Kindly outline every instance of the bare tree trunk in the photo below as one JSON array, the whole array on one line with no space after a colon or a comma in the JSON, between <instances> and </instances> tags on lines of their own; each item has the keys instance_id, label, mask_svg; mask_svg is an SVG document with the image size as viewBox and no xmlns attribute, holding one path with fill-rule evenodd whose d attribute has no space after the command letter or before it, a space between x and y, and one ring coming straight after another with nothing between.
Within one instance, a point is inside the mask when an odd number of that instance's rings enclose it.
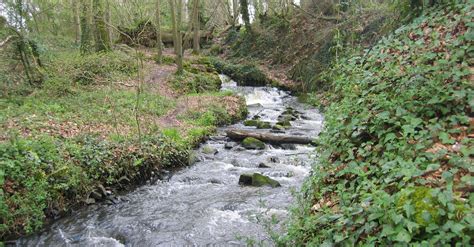
<instances>
[{"instance_id":1,"label":"bare tree trunk","mask_svg":"<svg viewBox=\"0 0 474 247\"><path fill-rule=\"evenodd\" d=\"M181 12L181 8L177 8L175 4L175 0L169 0L170 7L171 11L171 16L173 32L174 39L174 43L176 55L176 63L178 67L178 69L177 73L180 74L183 72L183 61L182 44L181 35L179 31L180 27L181 26L179 22L177 22L177 12ZM178 0L179 2L183 0Z\"/></svg>"},{"instance_id":2,"label":"bare tree trunk","mask_svg":"<svg viewBox=\"0 0 474 247\"><path fill-rule=\"evenodd\" d=\"M111 23L111 15L110 0L106 0L105 14L105 18L106 26L108 34L109 40L110 45L112 45L112 40L113 30L110 25Z\"/></svg>"},{"instance_id":3,"label":"bare tree trunk","mask_svg":"<svg viewBox=\"0 0 474 247\"><path fill-rule=\"evenodd\" d=\"M200 46L199 42L200 38L199 32L200 28L199 17L199 0L194 0L193 3L193 26L194 30L193 45L193 51L196 55L197 54L200 52Z\"/></svg>"},{"instance_id":4,"label":"bare tree trunk","mask_svg":"<svg viewBox=\"0 0 474 247\"><path fill-rule=\"evenodd\" d=\"M162 62L162 41L161 22L161 0L156 0L156 17L155 15L156 21L156 31L157 41L156 39L157 45L156 44L157 49L157 54L158 58L157 61L160 65Z\"/></svg>"},{"instance_id":5,"label":"bare tree trunk","mask_svg":"<svg viewBox=\"0 0 474 247\"><path fill-rule=\"evenodd\" d=\"M75 28L75 32L76 38L75 36L76 43L78 46L81 42L81 27L80 8L80 2L76 0L72 0L73 8L74 20Z\"/></svg>"},{"instance_id":6,"label":"bare tree trunk","mask_svg":"<svg viewBox=\"0 0 474 247\"><path fill-rule=\"evenodd\" d=\"M89 0L80 0L80 3L82 7L82 11L80 20L81 28L81 44L80 48L81 54L86 54L91 52L92 45L91 38L91 34L90 11L91 7L90 5L91 1Z\"/></svg>"},{"instance_id":7,"label":"bare tree trunk","mask_svg":"<svg viewBox=\"0 0 474 247\"><path fill-rule=\"evenodd\" d=\"M111 50L110 39L109 35L105 21L104 8L104 0L93 0L94 17L95 31L96 52L105 51L109 51Z\"/></svg>"},{"instance_id":8,"label":"bare tree trunk","mask_svg":"<svg viewBox=\"0 0 474 247\"><path fill-rule=\"evenodd\" d=\"M182 16L183 10L183 1L185 0L175 0L177 1L176 6L176 13L177 19L178 33L180 33L182 28L183 18L183 14Z\"/></svg>"}]
</instances>

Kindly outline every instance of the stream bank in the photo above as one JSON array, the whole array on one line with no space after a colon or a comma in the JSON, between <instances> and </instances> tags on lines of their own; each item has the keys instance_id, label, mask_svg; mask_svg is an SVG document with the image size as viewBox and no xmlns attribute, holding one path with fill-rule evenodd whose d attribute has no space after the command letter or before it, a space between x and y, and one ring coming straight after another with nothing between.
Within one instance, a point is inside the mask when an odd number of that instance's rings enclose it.
<instances>
[{"instance_id":1,"label":"stream bank","mask_svg":"<svg viewBox=\"0 0 474 247\"><path fill-rule=\"evenodd\" d=\"M272 244L272 234L282 233L282 225L276 223L286 220L288 206L293 202L291 191L298 190L304 179L309 173L314 147L305 145L265 145L264 150L250 150L227 138L225 132L230 129L237 129L267 132L276 131L269 129L258 129L239 123L222 128L197 150L197 157L199 161L192 166L177 172L167 181L159 181L155 184L146 185L126 195L119 197L116 204L106 205L95 205L78 211L73 215L60 219L41 233L18 240L17 245L64 245L75 246L92 245L115 246L150 245L204 245L208 244L223 245L257 243ZM248 119L257 118L273 125L279 121L279 116L289 108L299 113L300 117L294 119L284 132L290 135L317 136L322 126L323 118L317 111L299 103L287 92L269 87L242 87L223 75L223 90L230 90L246 98L249 114ZM247 187L238 185L240 175L258 173L269 177L279 182L282 187Z\"/></svg>"}]
</instances>

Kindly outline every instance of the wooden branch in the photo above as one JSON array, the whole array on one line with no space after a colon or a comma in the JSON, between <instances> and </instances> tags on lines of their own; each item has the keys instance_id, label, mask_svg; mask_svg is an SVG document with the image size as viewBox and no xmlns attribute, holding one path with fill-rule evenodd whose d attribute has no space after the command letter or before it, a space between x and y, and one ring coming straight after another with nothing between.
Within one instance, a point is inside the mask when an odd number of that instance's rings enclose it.
<instances>
[{"instance_id":1,"label":"wooden branch","mask_svg":"<svg viewBox=\"0 0 474 247\"><path fill-rule=\"evenodd\" d=\"M269 133L265 132L249 131L243 130L231 129L226 131L227 136L232 139L240 141L248 137L252 137L257 139L261 141L276 144L291 143L298 144L313 144L314 138L301 136L297 136L283 135Z\"/></svg>"},{"instance_id":2,"label":"wooden branch","mask_svg":"<svg viewBox=\"0 0 474 247\"><path fill-rule=\"evenodd\" d=\"M13 36L11 35L9 36L4 40L0 42L0 49L4 47L2 46L4 46L10 41L13 39Z\"/></svg>"},{"instance_id":3,"label":"wooden branch","mask_svg":"<svg viewBox=\"0 0 474 247\"><path fill-rule=\"evenodd\" d=\"M297 8L304 13L314 18L323 20L328 21L334 21L338 22L339 21L343 19L340 17L335 17L319 15L319 16L314 15L311 13L310 13L303 9L299 6L293 3L292 4L293 6Z\"/></svg>"}]
</instances>

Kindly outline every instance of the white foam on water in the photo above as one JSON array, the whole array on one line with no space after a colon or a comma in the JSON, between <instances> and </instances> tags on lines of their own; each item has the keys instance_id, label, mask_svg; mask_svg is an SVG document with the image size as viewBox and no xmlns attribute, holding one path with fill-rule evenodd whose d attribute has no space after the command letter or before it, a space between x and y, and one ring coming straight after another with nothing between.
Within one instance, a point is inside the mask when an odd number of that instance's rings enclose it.
<instances>
[{"instance_id":1,"label":"white foam on water","mask_svg":"<svg viewBox=\"0 0 474 247\"><path fill-rule=\"evenodd\" d=\"M113 238L107 237L90 237L86 239L85 247L86 246L91 246L89 245L98 246L107 246L120 247L124 247L125 245L121 243L117 240Z\"/></svg>"}]
</instances>

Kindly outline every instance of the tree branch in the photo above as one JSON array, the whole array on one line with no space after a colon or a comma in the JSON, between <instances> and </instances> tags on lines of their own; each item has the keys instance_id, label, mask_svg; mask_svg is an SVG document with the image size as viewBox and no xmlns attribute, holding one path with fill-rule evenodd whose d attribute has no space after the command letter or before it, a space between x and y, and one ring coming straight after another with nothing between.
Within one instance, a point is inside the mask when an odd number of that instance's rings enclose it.
<instances>
[{"instance_id":1,"label":"tree branch","mask_svg":"<svg viewBox=\"0 0 474 247\"><path fill-rule=\"evenodd\" d=\"M328 21L334 21L338 22L339 21L343 19L340 17L335 17L319 15L319 16L314 15L306 11L299 6L293 3L292 4L292 5L304 13L314 18L323 20Z\"/></svg>"},{"instance_id":2,"label":"tree branch","mask_svg":"<svg viewBox=\"0 0 474 247\"><path fill-rule=\"evenodd\" d=\"M11 35L9 36L4 40L0 42L0 49L1 49L9 42L15 37Z\"/></svg>"}]
</instances>

